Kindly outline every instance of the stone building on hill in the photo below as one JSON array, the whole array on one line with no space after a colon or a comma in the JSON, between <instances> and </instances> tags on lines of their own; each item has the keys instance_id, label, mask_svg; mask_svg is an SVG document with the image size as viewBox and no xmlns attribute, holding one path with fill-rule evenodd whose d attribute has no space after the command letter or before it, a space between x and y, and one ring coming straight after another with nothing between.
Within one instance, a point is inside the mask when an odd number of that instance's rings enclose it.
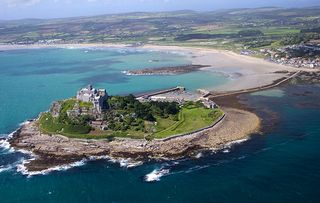
<instances>
[{"instance_id":1,"label":"stone building on hill","mask_svg":"<svg viewBox=\"0 0 320 203\"><path fill-rule=\"evenodd\" d=\"M83 88L77 92L77 96L76 97L79 101L86 102L92 102L93 104L94 109L99 113L100 113L105 109L107 108L105 103L108 98L108 95L105 89L96 89L91 86L93 85L88 85L87 87Z\"/></svg>"}]
</instances>

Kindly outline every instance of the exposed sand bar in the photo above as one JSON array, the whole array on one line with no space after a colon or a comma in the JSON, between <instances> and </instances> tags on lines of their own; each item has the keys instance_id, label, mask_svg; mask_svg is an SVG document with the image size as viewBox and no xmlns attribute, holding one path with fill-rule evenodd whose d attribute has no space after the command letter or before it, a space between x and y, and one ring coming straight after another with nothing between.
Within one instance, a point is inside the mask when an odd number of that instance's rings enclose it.
<instances>
[{"instance_id":1,"label":"exposed sand bar","mask_svg":"<svg viewBox=\"0 0 320 203\"><path fill-rule=\"evenodd\" d=\"M173 46L143 45L145 46L133 47L137 49L160 51L168 52L183 53L192 64L205 65L210 67L205 68L206 71L211 71L223 74L230 78L229 82L221 86L209 88L210 90L217 91L232 91L253 88L271 84L276 80L281 79L287 75L279 72L283 71L296 72L299 70L310 71L316 71L311 69L297 68L277 64L253 57L241 55L228 51L219 50L204 48L185 47ZM46 48L133 48L129 45L121 44L60 44L58 45L0 45L0 50Z\"/></svg>"},{"instance_id":2,"label":"exposed sand bar","mask_svg":"<svg viewBox=\"0 0 320 203\"><path fill-rule=\"evenodd\" d=\"M267 60L242 55L229 51L219 50L204 48L197 48L170 46L160 46L146 45L144 48L156 50L169 51L179 51L187 53L188 58L195 64L207 65L211 67L205 68L205 70L210 71L218 72L227 75L231 76L231 80L223 86L214 87L209 90L218 91L234 91L238 90L254 88L269 85L278 80L287 76L287 74L283 73L278 73L285 71L292 72L296 72L300 70L309 71L315 71L309 69L297 68L278 64L266 61Z\"/></svg>"}]
</instances>

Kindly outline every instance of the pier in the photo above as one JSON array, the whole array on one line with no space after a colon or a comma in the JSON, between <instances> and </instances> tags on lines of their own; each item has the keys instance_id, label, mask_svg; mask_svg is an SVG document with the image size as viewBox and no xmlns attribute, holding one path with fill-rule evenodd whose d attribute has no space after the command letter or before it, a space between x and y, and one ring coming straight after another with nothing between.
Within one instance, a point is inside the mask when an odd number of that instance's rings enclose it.
<instances>
[{"instance_id":1,"label":"pier","mask_svg":"<svg viewBox=\"0 0 320 203\"><path fill-rule=\"evenodd\" d=\"M169 89L160 90L153 92L143 93L135 95L133 95L137 98L148 98L154 96L168 93L178 91L185 91L185 88L181 86L175 86L177 87L167 88Z\"/></svg>"},{"instance_id":2,"label":"pier","mask_svg":"<svg viewBox=\"0 0 320 203\"><path fill-rule=\"evenodd\" d=\"M281 79L272 83L273 84L258 87L254 88L240 90L236 91L224 92L210 92L210 94L205 95L205 97L209 97L214 99L215 98L221 97L234 95L246 93L250 93L265 90L270 89L278 86L290 80L295 77L303 71L298 71L292 74L287 77Z\"/></svg>"}]
</instances>

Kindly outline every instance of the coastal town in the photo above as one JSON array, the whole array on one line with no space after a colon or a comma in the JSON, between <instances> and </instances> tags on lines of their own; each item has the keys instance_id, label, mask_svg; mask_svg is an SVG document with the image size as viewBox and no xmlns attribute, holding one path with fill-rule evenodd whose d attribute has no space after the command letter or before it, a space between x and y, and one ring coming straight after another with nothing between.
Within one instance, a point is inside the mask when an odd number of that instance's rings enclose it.
<instances>
[{"instance_id":1,"label":"coastal town","mask_svg":"<svg viewBox=\"0 0 320 203\"><path fill-rule=\"evenodd\" d=\"M240 52L241 55L254 56L262 56L265 60L282 65L290 66L292 67L301 68L320 69L320 40L314 40L304 44L299 44L287 46L276 48L266 48L258 50L251 50L245 49Z\"/></svg>"},{"instance_id":2,"label":"coastal town","mask_svg":"<svg viewBox=\"0 0 320 203\"><path fill-rule=\"evenodd\" d=\"M319 69L320 67L320 47L319 43L317 44L308 44L294 45L281 48L273 49L261 49L260 52L261 53L268 57L269 60L278 64L291 66L299 68L304 68Z\"/></svg>"}]
</instances>

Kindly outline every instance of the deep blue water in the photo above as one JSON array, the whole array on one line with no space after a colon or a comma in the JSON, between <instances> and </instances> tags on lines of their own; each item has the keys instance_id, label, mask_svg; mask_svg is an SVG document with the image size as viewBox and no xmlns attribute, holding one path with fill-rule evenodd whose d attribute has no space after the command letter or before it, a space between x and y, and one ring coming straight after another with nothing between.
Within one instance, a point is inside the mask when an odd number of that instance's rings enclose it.
<instances>
[{"instance_id":1,"label":"deep blue water","mask_svg":"<svg viewBox=\"0 0 320 203\"><path fill-rule=\"evenodd\" d=\"M53 172L47 175L34 176L29 178L18 172L14 168L0 172L0 202L269 202L319 202L320 168L320 87L315 85L292 85L279 88L273 91L260 94L242 96L243 101L249 104L263 119L263 133L255 135L248 141L231 147L229 151L205 154L200 159L172 161L159 163L155 162L146 163L140 166L128 169L120 167L119 164L102 160L89 162L83 166L73 168L66 171ZM22 155L18 153L10 153L3 149L0 153L0 166L3 168L20 159ZM148 183L144 181L144 177L156 169L168 169L169 173L161 177L159 181ZM51 93L49 99L67 96L72 93L73 85L64 89L69 89L67 95ZM7 94L8 87L1 83L2 88L7 87L1 90L1 103L6 103L2 96ZM53 78L50 84L55 84L58 90L66 84L64 79L61 85ZM27 111L38 113L39 107L31 107ZM0 132L7 133L5 129L10 130L7 124ZM7 111L5 117L15 116ZM20 121L20 119L13 119L17 125ZM38 105L37 99L33 101L34 106ZM17 85L12 89L18 93ZM46 81L54 76L47 76ZM45 108L48 103L39 108Z\"/></svg>"}]
</instances>

